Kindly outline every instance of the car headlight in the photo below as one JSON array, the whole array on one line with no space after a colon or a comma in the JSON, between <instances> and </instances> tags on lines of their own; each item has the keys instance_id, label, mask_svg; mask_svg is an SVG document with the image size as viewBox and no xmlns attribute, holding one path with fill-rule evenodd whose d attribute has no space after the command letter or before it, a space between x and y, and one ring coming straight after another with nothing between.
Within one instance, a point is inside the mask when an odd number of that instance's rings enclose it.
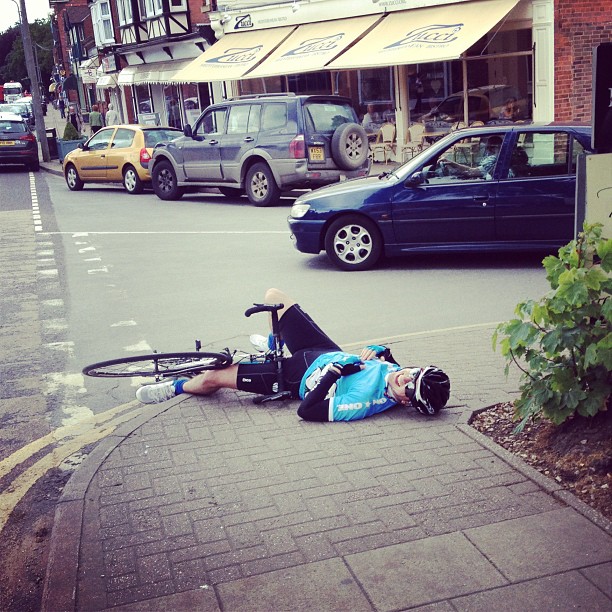
<instances>
[{"instance_id":1,"label":"car headlight","mask_svg":"<svg viewBox=\"0 0 612 612\"><path fill-rule=\"evenodd\" d=\"M297 219L302 218L307 213L310 208L310 205L302 202L297 199L291 209L290 216Z\"/></svg>"}]
</instances>

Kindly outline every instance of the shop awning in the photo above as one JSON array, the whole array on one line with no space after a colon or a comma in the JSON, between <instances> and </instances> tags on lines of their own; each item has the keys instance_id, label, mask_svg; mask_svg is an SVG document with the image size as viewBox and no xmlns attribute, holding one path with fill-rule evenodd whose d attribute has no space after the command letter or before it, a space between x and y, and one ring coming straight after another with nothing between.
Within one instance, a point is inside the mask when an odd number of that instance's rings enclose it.
<instances>
[{"instance_id":1,"label":"shop awning","mask_svg":"<svg viewBox=\"0 0 612 612\"><path fill-rule=\"evenodd\" d=\"M346 19L313 23L301 25L272 52L268 58L248 73L242 78L251 78L308 72L322 69L382 18L382 15L371 15Z\"/></svg>"},{"instance_id":2,"label":"shop awning","mask_svg":"<svg viewBox=\"0 0 612 612\"><path fill-rule=\"evenodd\" d=\"M374 28L352 47L335 60L327 64L326 69L353 69L451 60L456 59L479 39L490 30L514 8L519 0L480 0L477 1L400 11L387 14Z\"/></svg>"},{"instance_id":3,"label":"shop awning","mask_svg":"<svg viewBox=\"0 0 612 612\"><path fill-rule=\"evenodd\" d=\"M190 64L194 60L188 59L165 62L159 62L148 64L143 64L128 66L120 72L117 81L119 85L131 85L146 84L167 83L171 83L171 78L176 72L181 70Z\"/></svg>"},{"instance_id":4,"label":"shop awning","mask_svg":"<svg viewBox=\"0 0 612 612\"><path fill-rule=\"evenodd\" d=\"M98 79L96 84L97 88L113 88L117 86L117 80L116 75L112 74L105 74Z\"/></svg>"},{"instance_id":5,"label":"shop awning","mask_svg":"<svg viewBox=\"0 0 612 612\"><path fill-rule=\"evenodd\" d=\"M242 78L246 73L258 65L273 51L295 30L295 26L285 26L266 30L249 31L229 34L224 36L185 68L174 75L172 82L204 82L234 80Z\"/></svg>"}]
</instances>

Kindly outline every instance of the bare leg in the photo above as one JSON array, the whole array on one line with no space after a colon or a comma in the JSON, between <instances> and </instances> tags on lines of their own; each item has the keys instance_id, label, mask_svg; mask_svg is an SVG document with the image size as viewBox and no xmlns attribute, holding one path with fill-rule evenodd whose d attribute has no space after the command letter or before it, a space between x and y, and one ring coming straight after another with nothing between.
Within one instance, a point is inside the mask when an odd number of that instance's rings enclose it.
<instances>
[{"instance_id":1,"label":"bare leg","mask_svg":"<svg viewBox=\"0 0 612 612\"><path fill-rule=\"evenodd\" d=\"M183 387L183 391L191 394L202 395L210 395L222 388L237 389L237 377L238 365L232 365L227 368L219 370L212 370L204 372L185 382Z\"/></svg>"},{"instance_id":2,"label":"bare leg","mask_svg":"<svg viewBox=\"0 0 612 612\"><path fill-rule=\"evenodd\" d=\"M280 303L284 304L284 307L278 311L279 320L289 308L297 302L292 299L286 294L280 290L273 288L271 288L266 291L264 298L264 302L268 304L276 304Z\"/></svg>"},{"instance_id":3,"label":"bare leg","mask_svg":"<svg viewBox=\"0 0 612 612\"><path fill-rule=\"evenodd\" d=\"M204 372L185 382L182 390L187 393L199 395L210 395L223 388L232 389L237 389L237 377L238 365L233 365L227 368L219 370L212 370ZM281 303L285 306L278 311L279 320L287 310L289 308L296 303L285 293L275 288L271 288L266 291L264 298L264 303Z\"/></svg>"}]
</instances>

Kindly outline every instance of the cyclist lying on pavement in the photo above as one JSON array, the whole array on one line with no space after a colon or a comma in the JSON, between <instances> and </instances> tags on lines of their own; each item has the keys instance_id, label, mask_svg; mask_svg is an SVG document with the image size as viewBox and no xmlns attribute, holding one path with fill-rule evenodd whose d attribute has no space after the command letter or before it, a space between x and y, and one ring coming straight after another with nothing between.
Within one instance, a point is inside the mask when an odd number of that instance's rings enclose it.
<instances>
[{"instance_id":1,"label":"cyclist lying on pavement","mask_svg":"<svg viewBox=\"0 0 612 612\"><path fill-rule=\"evenodd\" d=\"M283 361L283 375L285 386L295 399L301 399L297 414L304 420L317 421L346 421L362 419L398 405L411 405L422 414L433 415L446 405L450 394L450 382L447 375L434 365L426 368L410 367L402 368L393 358L388 348L376 345L367 346L357 355L346 353L324 333L296 302L277 289L269 289L265 296L265 303L281 303L285 306L278 311L281 338L292 355ZM225 387L263 395L274 393L277 381L276 363L233 364L226 369L206 371L190 379L181 379L143 386L135 394L142 403L159 403L182 393L208 396Z\"/></svg>"}]
</instances>

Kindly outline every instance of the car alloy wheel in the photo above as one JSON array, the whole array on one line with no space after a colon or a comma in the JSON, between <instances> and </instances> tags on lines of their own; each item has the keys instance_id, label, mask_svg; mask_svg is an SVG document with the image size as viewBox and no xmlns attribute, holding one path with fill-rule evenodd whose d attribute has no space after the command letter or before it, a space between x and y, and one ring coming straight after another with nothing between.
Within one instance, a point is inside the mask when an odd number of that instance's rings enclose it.
<instances>
[{"instance_id":1,"label":"car alloy wheel","mask_svg":"<svg viewBox=\"0 0 612 612\"><path fill-rule=\"evenodd\" d=\"M245 183L247 195L250 201L256 206L262 207L276 204L280 198L280 190L268 165L264 163L256 163L248 170Z\"/></svg>"},{"instance_id":2,"label":"car alloy wheel","mask_svg":"<svg viewBox=\"0 0 612 612\"><path fill-rule=\"evenodd\" d=\"M325 237L325 246L327 254L335 265L344 270L365 270L374 266L379 259L382 251L382 240L374 223L366 219L355 216L348 216L339 219L332 223Z\"/></svg>"},{"instance_id":3,"label":"car alloy wheel","mask_svg":"<svg viewBox=\"0 0 612 612\"><path fill-rule=\"evenodd\" d=\"M184 190L177 186L177 177L171 164L166 160L157 163L154 167L152 173L152 183L155 194L162 200L176 200L182 197Z\"/></svg>"},{"instance_id":4,"label":"car alloy wheel","mask_svg":"<svg viewBox=\"0 0 612 612\"><path fill-rule=\"evenodd\" d=\"M74 165L70 164L67 168L65 178L67 185L71 191L78 191L82 189L84 185L83 181L80 178L76 169Z\"/></svg>"},{"instance_id":5,"label":"car alloy wheel","mask_svg":"<svg viewBox=\"0 0 612 612\"><path fill-rule=\"evenodd\" d=\"M124 178L123 183L126 190L129 194L138 194L142 192L143 188L142 182L139 177L136 170L132 166L128 166L124 171L123 178Z\"/></svg>"}]
</instances>

